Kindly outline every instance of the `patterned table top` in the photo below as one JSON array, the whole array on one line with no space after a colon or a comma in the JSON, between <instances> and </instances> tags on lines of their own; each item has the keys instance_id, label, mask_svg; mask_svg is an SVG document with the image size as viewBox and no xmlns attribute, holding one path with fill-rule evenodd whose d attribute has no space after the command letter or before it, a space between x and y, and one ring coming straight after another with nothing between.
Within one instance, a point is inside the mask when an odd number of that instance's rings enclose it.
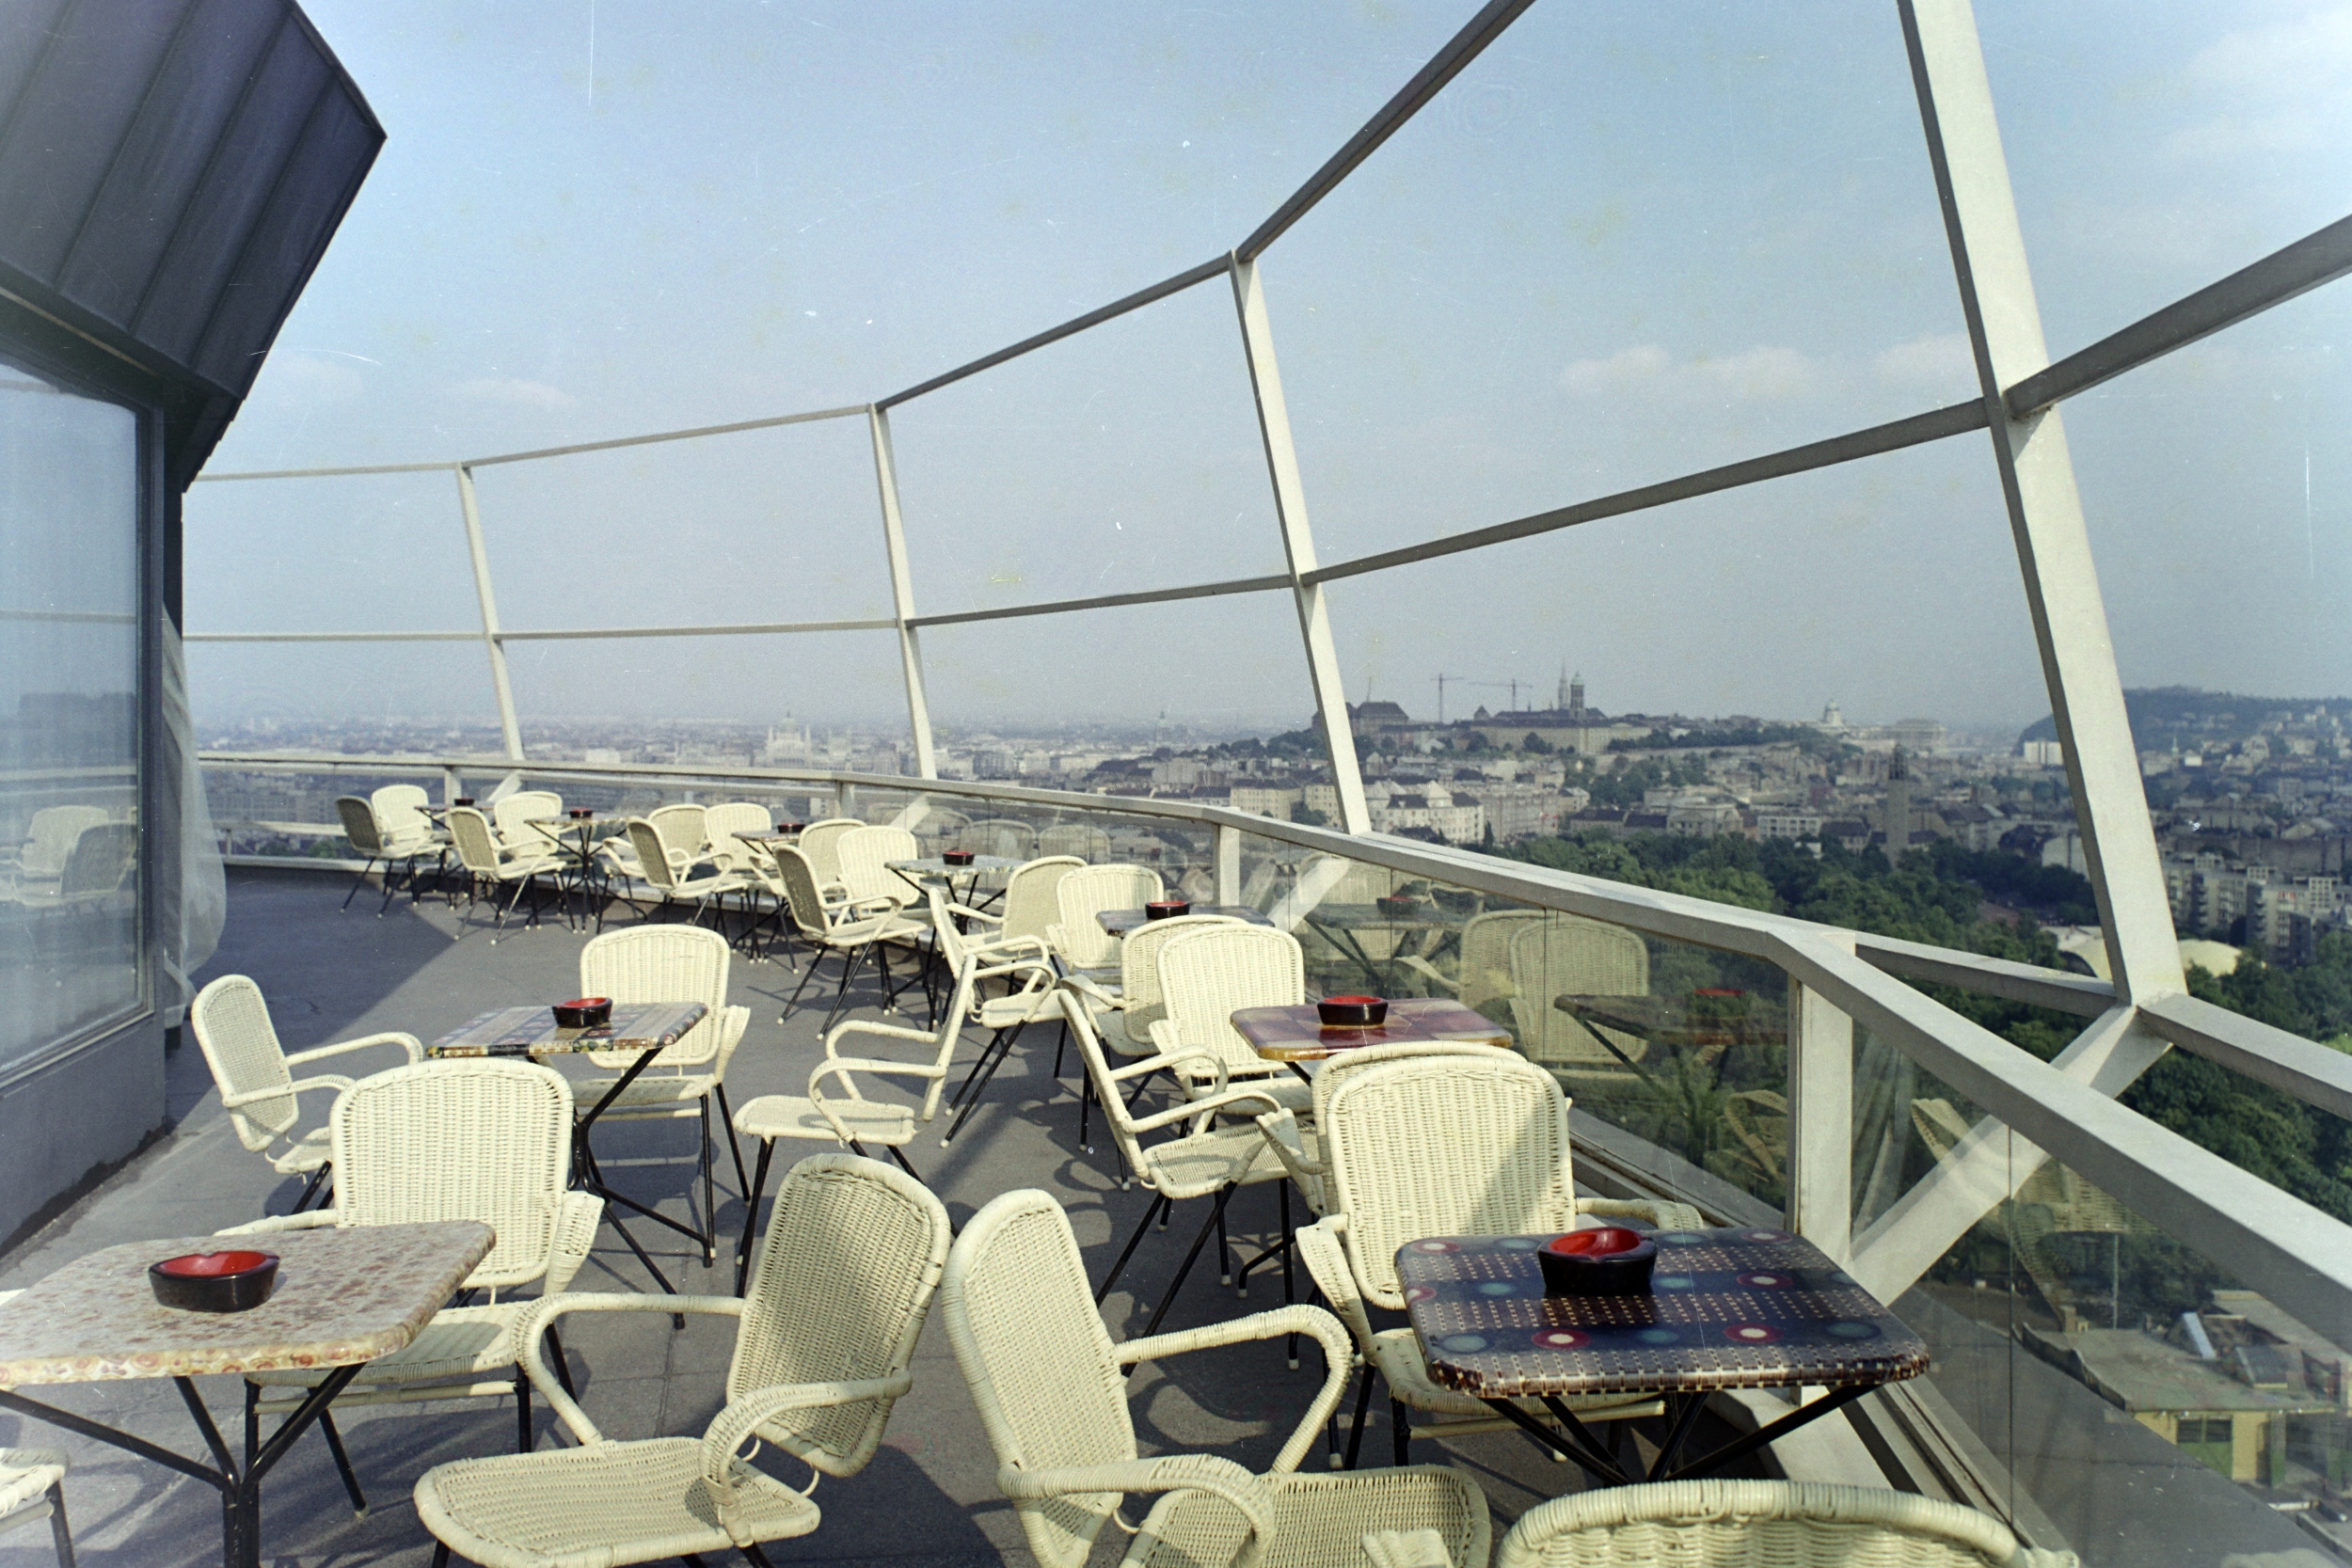
<instances>
[{"instance_id":1,"label":"patterned table top","mask_svg":"<svg viewBox=\"0 0 2352 1568\"><path fill-rule=\"evenodd\" d=\"M1400 1248L1395 1261L1411 1322L1435 1382L1483 1398L1630 1392L1692 1392L1741 1387L1874 1385L1917 1376L1929 1369L1925 1344L1811 1243L1784 1230L1726 1228L1660 1233L1651 1294L1632 1296L1546 1296L1536 1252L1547 1236L1425 1238Z\"/></svg>"},{"instance_id":2,"label":"patterned table top","mask_svg":"<svg viewBox=\"0 0 2352 1568\"><path fill-rule=\"evenodd\" d=\"M427 1055L437 1057L542 1056L591 1051L658 1051L676 1042L703 1020L708 1008L701 1003L614 1004L609 1023L590 1030L559 1029L548 1006L511 1006L485 1013L425 1047Z\"/></svg>"},{"instance_id":3,"label":"patterned table top","mask_svg":"<svg viewBox=\"0 0 2352 1568\"><path fill-rule=\"evenodd\" d=\"M1410 998L1391 1001L1385 1023L1373 1027L1324 1027L1313 1004L1236 1009L1231 1016L1232 1024L1263 1059L1287 1062L1317 1061L1352 1049L1392 1043L1449 1042L1487 1044L1509 1049L1513 1042L1508 1031L1462 1004L1444 999Z\"/></svg>"},{"instance_id":4,"label":"patterned table top","mask_svg":"<svg viewBox=\"0 0 2352 1568\"><path fill-rule=\"evenodd\" d=\"M69 1263L0 1307L0 1386L337 1367L366 1362L406 1347L491 1249L494 1230L477 1221L318 1229L250 1236L163 1239L111 1246ZM232 1248L268 1250L281 1259L277 1288L269 1302L243 1313L215 1314L167 1308L155 1302L146 1275L150 1264L174 1256Z\"/></svg>"},{"instance_id":5,"label":"patterned table top","mask_svg":"<svg viewBox=\"0 0 2352 1568\"><path fill-rule=\"evenodd\" d=\"M1149 919L1146 910L1136 908L1101 911L1097 914L1098 925L1108 935L1117 939L1146 924ZM1270 928L1273 923L1267 915L1250 907L1212 904L1195 904L1187 912L1192 915L1212 915L1239 920Z\"/></svg>"}]
</instances>

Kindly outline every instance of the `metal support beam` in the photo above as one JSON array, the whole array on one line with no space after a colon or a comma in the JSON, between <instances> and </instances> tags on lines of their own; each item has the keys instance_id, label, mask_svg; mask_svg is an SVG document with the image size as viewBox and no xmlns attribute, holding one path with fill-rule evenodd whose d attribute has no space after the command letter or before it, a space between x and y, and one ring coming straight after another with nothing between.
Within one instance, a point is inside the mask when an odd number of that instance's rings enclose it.
<instances>
[{"instance_id":1,"label":"metal support beam","mask_svg":"<svg viewBox=\"0 0 2352 1568\"><path fill-rule=\"evenodd\" d=\"M1243 834L1231 825L1219 824L1214 830L1215 895L1216 903L1231 906L1241 903L1244 886L1242 861Z\"/></svg>"},{"instance_id":2,"label":"metal support beam","mask_svg":"<svg viewBox=\"0 0 2352 1568\"><path fill-rule=\"evenodd\" d=\"M1233 258L1232 275L1248 366L1268 463L1278 518L1293 584L1311 684L1330 761L1343 830L1358 836L1370 831L1369 816L1328 616L1324 586L1307 579L1317 564L1291 431L1256 262Z\"/></svg>"},{"instance_id":3,"label":"metal support beam","mask_svg":"<svg viewBox=\"0 0 2352 1568\"><path fill-rule=\"evenodd\" d=\"M455 473L483 628L482 634L490 668L507 759L520 763L525 757L482 530L471 468L460 465Z\"/></svg>"},{"instance_id":4,"label":"metal support beam","mask_svg":"<svg viewBox=\"0 0 2352 1568\"><path fill-rule=\"evenodd\" d=\"M936 760L913 600L913 594L886 410L876 404L867 409L873 447L892 592L894 619L899 638L911 730L914 745L918 776L930 781L937 778Z\"/></svg>"},{"instance_id":5,"label":"metal support beam","mask_svg":"<svg viewBox=\"0 0 2352 1568\"><path fill-rule=\"evenodd\" d=\"M2169 902L2064 432L2055 408L2011 420L2002 390L2048 367L2049 358L1969 0L1899 0L1928 146L2007 506L2119 998L2125 1002L2182 991L2185 986Z\"/></svg>"},{"instance_id":6,"label":"metal support beam","mask_svg":"<svg viewBox=\"0 0 2352 1568\"><path fill-rule=\"evenodd\" d=\"M1789 1125L1788 1225L1841 1264L1851 1254L1851 1210L1853 1022L1819 993L1791 979L1788 988L1788 1070ZM1851 938L1840 944L1851 953Z\"/></svg>"}]
</instances>

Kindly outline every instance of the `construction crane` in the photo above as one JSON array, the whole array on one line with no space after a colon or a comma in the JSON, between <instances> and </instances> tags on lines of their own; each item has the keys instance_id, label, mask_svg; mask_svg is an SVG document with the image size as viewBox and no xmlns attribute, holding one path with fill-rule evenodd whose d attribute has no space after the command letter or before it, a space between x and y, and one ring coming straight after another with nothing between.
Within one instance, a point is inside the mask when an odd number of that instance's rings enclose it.
<instances>
[{"instance_id":1,"label":"construction crane","mask_svg":"<svg viewBox=\"0 0 2352 1568\"><path fill-rule=\"evenodd\" d=\"M1521 684L1536 689L1537 683L1516 680L1477 680L1439 673L1435 678L1438 689L1438 723L1445 723L1444 697L1447 685L1477 687L1497 689L1508 689L1510 694L1510 711L1518 711L1517 689Z\"/></svg>"}]
</instances>

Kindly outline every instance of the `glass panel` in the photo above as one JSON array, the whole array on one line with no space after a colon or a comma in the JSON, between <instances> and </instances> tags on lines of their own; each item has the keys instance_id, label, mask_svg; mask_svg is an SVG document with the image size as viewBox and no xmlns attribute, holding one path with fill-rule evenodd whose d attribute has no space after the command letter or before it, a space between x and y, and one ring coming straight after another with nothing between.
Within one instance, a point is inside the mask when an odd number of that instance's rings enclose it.
<instances>
[{"instance_id":1,"label":"glass panel","mask_svg":"<svg viewBox=\"0 0 2352 1568\"><path fill-rule=\"evenodd\" d=\"M1092 596L1279 573L1284 560L1230 286L1216 279L894 409L894 448L917 603L926 614Z\"/></svg>"},{"instance_id":2,"label":"glass panel","mask_svg":"<svg viewBox=\"0 0 2352 1568\"><path fill-rule=\"evenodd\" d=\"M299 752L502 755L503 746L486 654L479 641L442 642L257 643L191 642L186 653L195 733L202 751Z\"/></svg>"},{"instance_id":3,"label":"glass panel","mask_svg":"<svg viewBox=\"0 0 2352 1568\"><path fill-rule=\"evenodd\" d=\"M1896 14L1883 7L1841 1L1793 8L1718 4L1536 6L1267 255L1263 277L1322 558L1329 562L1495 522L1902 417L1974 395L1965 341Z\"/></svg>"},{"instance_id":4,"label":"glass panel","mask_svg":"<svg viewBox=\"0 0 2352 1568\"><path fill-rule=\"evenodd\" d=\"M186 493L183 596L191 633L326 631L478 631L481 622L457 489L451 473L438 472L196 483Z\"/></svg>"},{"instance_id":5,"label":"glass panel","mask_svg":"<svg viewBox=\"0 0 2352 1568\"><path fill-rule=\"evenodd\" d=\"M137 860L139 785L139 447L135 417L119 405L75 395L0 362L0 1065L96 1028L139 1006L142 975Z\"/></svg>"},{"instance_id":6,"label":"glass panel","mask_svg":"<svg viewBox=\"0 0 2352 1568\"><path fill-rule=\"evenodd\" d=\"M2347 1475L2346 1352L2062 1164L2045 1161L1996 1122L1979 1158L1989 1211L1894 1307L1931 1345L1932 1389L1964 1429L2014 1525L2038 1546L2074 1549L2088 1568L2209 1568L2217 1562L2319 1562L2312 1537L2341 1552L2341 1488ZM1956 1160L1937 1112L1913 1118L1929 1168ZM2015 1198L1991 1203L2007 1183Z\"/></svg>"}]
</instances>

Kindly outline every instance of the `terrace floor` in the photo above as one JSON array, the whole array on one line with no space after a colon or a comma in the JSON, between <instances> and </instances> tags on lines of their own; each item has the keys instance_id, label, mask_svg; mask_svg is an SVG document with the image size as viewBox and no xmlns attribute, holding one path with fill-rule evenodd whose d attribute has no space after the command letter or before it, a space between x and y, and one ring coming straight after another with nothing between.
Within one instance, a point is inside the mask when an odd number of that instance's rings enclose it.
<instances>
[{"instance_id":1,"label":"terrace floor","mask_svg":"<svg viewBox=\"0 0 2352 1568\"><path fill-rule=\"evenodd\" d=\"M400 900L379 920L366 893L338 915L346 879L307 872L231 871L229 925L219 952L197 978L243 972L261 983L287 1050L396 1028L430 1040L489 1007L572 995L583 937L554 922L493 943L482 924L465 932L448 905ZM823 1483L818 1531L769 1548L774 1561L930 1565L1028 1560L1015 1517L993 1485L995 1463L939 1323L931 1323L917 1352L914 1391L897 1406L882 1453L861 1476ZM512 1403L490 1400L354 1409L338 1417L373 1509L355 1520L322 1440L306 1434L264 1484L263 1560L278 1565L424 1565L433 1545L410 1501L416 1477L446 1459L513 1451ZM92 1250L130 1240L201 1233L288 1209L297 1190L237 1143L192 1039L169 1058L171 1130L141 1156L0 1261L0 1288L22 1286ZM1050 1050L1031 1044L998 1073L984 1107L950 1149L928 1134L908 1151L960 1225L991 1197L1014 1187L1041 1187L1065 1205L1097 1278L1149 1198L1120 1188L1107 1138L1089 1156L1076 1148L1074 1080L1055 1081ZM734 1322L692 1317L681 1332L652 1312L573 1318L563 1330L584 1407L612 1437L698 1433L721 1404ZM211 1489L122 1452L0 1412L0 1445L63 1447L73 1456L66 1492L81 1562L99 1568L217 1562L219 1508ZM1141 1370L1131 1386L1138 1438L1146 1453L1212 1449L1262 1469L1310 1401L1321 1376L1311 1351L1295 1372L1270 1343L1200 1354ZM754 1010L751 1029L729 1071L735 1104L765 1092L800 1092L820 1052L821 1006L777 1022L795 977L784 965L736 960L732 997ZM621 1124L598 1133L597 1148L617 1186L682 1217L694 1173L690 1122ZM1458 1438L1444 1454L1486 1488L1499 1532L1527 1506L1580 1485L1580 1474L1511 1433ZM49 1401L190 1454L200 1445L171 1385L103 1383L43 1390ZM1182 1214L1140 1250L1126 1276L1146 1298L1120 1290L1104 1307L1114 1338L1136 1333L1198 1222ZM1210 1323L1279 1303L1280 1279L1261 1279L1245 1301L1197 1267L1166 1326ZM681 1291L731 1291L731 1259L707 1273L684 1238L642 1222L632 1227ZM648 1290L650 1280L608 1227L576 1290ZM0 1536L0 1568L50 1562L45 1528ZM743 1202L723 1148L719 1156L723 1244L740 1231ZM1234 1203L1236 1232L1273 1224L1270 1190ZM241 1400L234 1377L199 1383L224 1424ZM1376 1399L1365 1462L1386 1456L1391 1439ZM568 1441L540 1403L541 1444ZM1107 1529L1097 1560L1115 1561L1124 1539ZM1728 1438L1728 1429L1695 1435L1692 1447ZM1422 1442L1415 1460L1442 1457Z\"/></svg>"}]
</instances>

